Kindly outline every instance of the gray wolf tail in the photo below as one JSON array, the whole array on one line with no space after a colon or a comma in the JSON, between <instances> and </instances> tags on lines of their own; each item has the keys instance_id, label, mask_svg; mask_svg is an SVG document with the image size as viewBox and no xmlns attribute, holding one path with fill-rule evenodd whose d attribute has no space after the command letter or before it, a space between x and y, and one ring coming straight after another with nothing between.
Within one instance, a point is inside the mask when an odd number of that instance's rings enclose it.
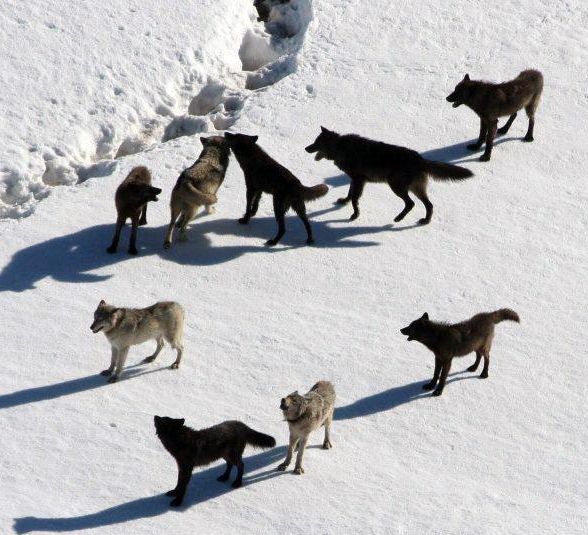
<instances>
[{"instance_id":1,"label":"gray wolf tail","mask_svg":"<svg viewBox=\"0 0 588 535\"><path fill-rule=\"evenodd\" d=\"M247 444L255 447L264 448L271 448L275 447L276 443L275 439L271 436L258 432L250 428L248 428L246 439Z\"/></svg>"},{"instance_id":2,"label":"gray wolf tail","mask_svg":"<svg viewBox=\"0 0 588 535\"><path fill-rule=\"evenodd\" d=\"M312 201L317 199L326 195L328 191L328 187L324 184L320 184L315 186L310 187L302 186L302 196L305 201Z\"/></svg>"},{"instance_id":3,"label":"gray wolf tail","mask_svg":"<svg viewBox=\"0 0 588 535\"><path fill-rule=\"evenodd\" d=\"M441 162L428 160L424 159L424 171L435 179L444 180L462 180L473 176L473 173L468 169L458 166Z\"/></svg>"},{"instance_id":4,"label":"gray wolf tail","mask_svg":"<svg viewBox=\"0 0 588 535\"><path fill-rule=\"evenodd\" d=\"M520 318L516 312L507 308L503 308L505 309L500 309L492 313L492 318L495 324L507 320L512 321L520 323Z\"/></svg>"},{"instance_id":5,"label":"gray wolf tail","mask_svg":"<svg viewBox=\"0 0 588 535\"><path fill-rule=\"evenodd\" d=\"M199 204L215 204L217 201L217 197L213 194L209 194L201 191L195 187L190 182L186 182L187 187L191 195L195 201Z\"/></svg>"}]
</instances>

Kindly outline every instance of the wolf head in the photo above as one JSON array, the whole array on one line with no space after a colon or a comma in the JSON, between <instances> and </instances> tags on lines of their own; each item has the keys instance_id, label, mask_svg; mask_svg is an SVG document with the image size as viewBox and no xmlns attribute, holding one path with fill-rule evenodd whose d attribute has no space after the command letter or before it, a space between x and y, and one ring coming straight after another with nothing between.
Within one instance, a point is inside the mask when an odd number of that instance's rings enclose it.
<instances>
[{"instance_id":1,"label":"wolf head","mask_svg":"<svg viewBox=\"0 0 588 535\"><path fill-rule=\"evenodd\" d=\"M250 146L254 145L258 141L258 136L252 136L236 133L225 132L225 139L230 147L230 148L234 148Z\"/></svg>"},{"instance_id":2,"label":"wolf head","mask_svg":"<svg viewBox=\"0 0 588 535\"><path fill-rule=\"evenodd\" d=\"M168 417L164 417L155 415L154 418L154 423L156 430L156 434L159 436L167 436L175 433L183 428L185 422L185 418L176 419Z\"/></svg>"},{"instance_id":3,"label":"wolf head","mask_svg":"<svg viewBox=\"0 0 588 535\"><path fill-rule=\"evenodd\" d=\"M90 327L93 333L97 333L103 331L106 333L113 329L117 324L120 319L122 312L119 308L109 305L102 299L94 313L94 320Z\"/></svg>"},{"instance_id":4,"label":"wolf head","mask_svg":"<svg viewBox=\"0 0 588 535\"><path fill-rule=\"evenodd\" d=\"M452 103L454 108L467 103L472 93L473 83L467 73L462 80L457 85L452 93L448 96L446 98L447 101Z\"/></svg>"},{"instance_id":5,"label":"wolf head","mask_svg":"<svg viewBox=\"0 0 588 535\"><path fill-rule=\"evenodd\" d=\"M426 333L428 332L428 326L430 322L428 313L425 312L420 318L412 322L406 327L400 329L400 333L408 337L407 340L410 341L414 340L421 341Z\"/></svg>"},{"instance_id":6,"label":"wolf head","mask_svg":"<svg viewBox=\"0 0 588 535\"><path fill-rule=\"evenodd\" d=\"M230 148L227 138L226 140L223 136L211 136L209 137L200 137L200 140L203 146L203 149L210 147L218 148L221 152L229 154Z\"/></svg>"},{"instance_id":7,"label":"wolf head","mask_svg":"<svg viewBox=\"0 0 588 535\"><path fill-rule=\"evenodd\" d=\"M324 158L331 160L334 159L336 151L336 144L340 137L340 135L321 126L321 132L314 142L305 148L306 152L311 153L316 153L315 160L319 161Z\"/></svg>"},{"instance_id":8,"label":"wolf head","mask_svg":"<svg viewBox=\"0 0 588 535\"><path fill-rule=\"evenodd\" d=\"M298 418L304 411L306 406L307 400L301 395L296 391L281 399L280 408L282 411L285 419L290 421Z\"/></svg>"}]
</instances>

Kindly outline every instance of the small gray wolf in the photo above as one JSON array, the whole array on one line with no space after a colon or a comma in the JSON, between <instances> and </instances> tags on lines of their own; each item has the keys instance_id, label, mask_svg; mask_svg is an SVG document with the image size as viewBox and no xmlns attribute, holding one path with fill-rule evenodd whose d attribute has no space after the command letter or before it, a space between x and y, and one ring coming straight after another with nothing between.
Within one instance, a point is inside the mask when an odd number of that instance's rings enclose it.
<instances>
[{"instance_id":1,"label":"small gray wolf","mask_svg":"<svg viewBox=\"0 0 588 535\"><path fill-rule=\"evenodd\" d=\"M283 412L285 419L288 423L290 434L287 456L283 463L278 466L277 470L284 471L290 464L294 449L297 448L298 452L294 471L295 475L304 473L302 462L304 452L310 433L324 425L325 433L323 444L323 449L330 449L332 445L330 439L330 427L333 419L335 398L335 391L333 385L327 381L318 381L306 395L301 395L296 391L281 400L280 408Z\"/></svg>"},{"instance_id":2,"label":"small gray wolf","mask_svg":"<svg viewBox=\"0 0 588 535\"><path fill-rule=\"evenodd\" d=\"M212 136L207 138L201 137L203 149L195 163L181 173L172 192L170 204L171 218L164 244L164 248L171 248L174 226L179 217L178 225L180 229L180 240L186 240L186 228L188 224L195 216L201 205L205 205L208 214L213 213L214 209L212 205L217 202L216 194L224 180L229 163L230 149L225 139L221 136Z\"/></svg>"},{"instance_id":3,"label":"small gray wolf","mask_svg":"<svg viewBox=\"0 0 588 535\"><path fill-rule=\"evenodd\" d=\"M144 359L144 363L153 362L164 346L164 338L177 352L177 358L170 368L177 369L182 359L183 347L184 311L177 302L159 302L144 309L119 308L112 306L101 300L94 314L94 320L90 328L95 333L103 331L111 345L111 363L109 368L102 371L101 375L110 376L109 382L116 382L119 378L130 347L151 340L156 340L157 344L155 352L150 356Z\"/></svg>"},{"instance_id":4,"label":"small gray wolf","mask_svg":"<svg viewBox=\"0 0 588 535\"><path fill-rule=\"evenodd\" d=\"M311 201L324 196L328 191L328 186L321 184L311 187L306 187L286 168L270 157L257 143L258 136L250 136L226 132L225 136L243 171L246 184L246 213L238 222L245 225L257 212L261 196L264 192L273 195L273 202L274 212L278 225L278 232L276 236L265 243L269 246L276 245L285 233L285 214L291 206L305 226L307 234L307 244L314 243L311 227L306 214L305 201Z\"/></svg>"},{"instance_id":5,"label":"small gray wolf","mask_svg":"<svg viewBox=\"0 0 588 535\"><path fill-rule=\"evenodd\" d=\"M117 251L121 230L125 223L127 218L131 218L132 228L128 252L133 255L137 255L136 241L138 225L147 225L146 213L148 201L158 201L157 195L161 193L162 189L151 186L151 175L148 169L143 166L139 166L132 169L126 178L118 187L115 194L115 203L117 211L117 217L115 233L111 245L107 248L107 252L112 254Z\"/></svg>"},{"instance_id":6,"label":"small gray wolf","mask_svg":"<svg viewBox=\"0 0 588 535\"><path fill-rule=\"evenodd\" d=\"M340 135L321 126L321 132L314 142L304 149L309 153L316 153L315 160L327 159L333 161L335 165L350 177L351 183L347 197L338 199L337 204L346 204L351 200L354 212L350 218L351 222L359 217L358 201L361 196L366 182L387 182L394 193L404 201L406 207L394 218L395 223L401 221L415 205L408 192L413 192L426 208L426 217L419 220L419 224L429 224L433 213L433 205L428 198L426 189L429 175L438 180L461 180L473 176L472 172L465 168L445 163L427 160L414 150L368 139L357 135Z\"/></svg>"},{"instance_id":7,"label":"small gray wolf","mask_svg":"<svg viewBox=\"0 0 588 535\"><path fill-rule=\"evenodd\" d=\"M233 489L241 486L244 469L242 457L246 445L265 449L274 447L276 443L273 437L256 431L239 421L226 421L214 426L199 430L194 430L184 425L185 420L166 417L155 416L154 421L156 432L166 450L173 456L177 463L178 469L177 486L172 490L168 491L166 495L175 497L170 505L176 507L181 505L195 466L201 466L209 464L220 458L226 460L226 469L216 480L221 481L228 481L233 465L237 467L237 476L232 485Z\"/></svg>"},{"instance_id":8,"label":"small gray wolf","mask_svg":"<svg viewBox=\"0 0 588 535\"><path fill-rule=\"evenodd\" d=\"M480 117L480 130L478 142L468 145L469 150L479 150L485 140L486 148L479 161L489 161L491 156L495 136L506 134L514 121L519 110L524 108L529 120L528 129L523 141L530 142L534 140L533 133L535 120L534 116L539 103L543 88L543 74L537 70L524 70L516 78L510 81L497 84L488 82L471 80L467 73L446 100L452 103L454 108L464 104L473 110ZM503 127L497 128L499 117L510 116Z\"/></svg>"},{"instance_id":9,"label":"small gray wolf","mask_svg":"<svg viewBox=\"0 0 588 535\"><path fill-rule=\"evenodd\" d=\"M466 369L475 372L483 356L484 364L480 378L487 378L491 348L496 323L506 320L520 322L519 316L513 310L507 308L488 313L480 313L461 323L451 324L430 321L427 313L399 331L406 336L408 341L416 340L424 345L435 354L435 364L433 380L423 386L423 390L433 390L438 382L439 384L432 394L439 397L443 391L447 376L450 370L453 357L462 357L472 352L476 352L476 359L473 365Z\"/></svg>"}]
</instances>

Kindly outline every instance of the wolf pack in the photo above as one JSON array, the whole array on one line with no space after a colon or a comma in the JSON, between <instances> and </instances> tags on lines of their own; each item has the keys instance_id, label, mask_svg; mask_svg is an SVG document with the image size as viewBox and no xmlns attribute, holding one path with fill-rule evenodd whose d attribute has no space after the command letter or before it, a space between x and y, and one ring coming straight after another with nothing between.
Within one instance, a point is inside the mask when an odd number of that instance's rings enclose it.
<instances>
[{"instance_id":1,"label":"wolf pack","mask_svg":"<svg viewBox=\"0 0 588 535\"><path fill-rule=\"evenodd\" d=\"M203 207L208 214L214 211L232 153L242 169L246 186L245 213L237 222L245 226L256 215L262 194L271 194L277 227L276 235L267 239L266 246L276 246L286 232L285 215L291 208L305 225L307 245L315 242L305 203L324 197L329 192L326 185L305 186L291 171L272 158L258 143L258 136L226 132L223 136L200 137L203 149L194 164L181 172L171 193L169 222L163 242L164 249L172 247L176 230L181 241L187 240L187 227ZM352 206L351 222L360 216L359 201L367 182L385 182L404 205L394 219L395 223L403 220L415 205L411 193L423 204L425 212L418 224L430 224L434 207L427 194L427 180L458 181L472 177L473 173L464 167L426 159L416 151L352 134L342 134L322 127L318 137L304 149L318 160L328 159L350 178L349 192L336 204ZM234 466L237 472L232 487L240 487L244 472L243 453L246 445L261 448L274 448L276 440L237 421L226 421L206 429L195 430L185 425L185 419L154 416L156 432L164 447L176 460L178 470L177 485L166 494L172 497L171 506L181 505L194 468L223 458L227 465L218 480L227 482ZM171 369L179 368L183 356L184 310L177 302L160 302L143 309L120 308L103 301L98 304L91 327L94 333L103 332L111 345L111 365L101 373L112 383L120 379L130 347L151 340L156 342L155 352L144 359L145 363L154 362L166 342L177 352ZM490 161L495 137L507 133L520 110L524 109L528 118L528 130L522 141L533 142L535 113L543 90L543 76L538 70L525 70L510 82L498 83L473 80L466 74L446 100L456 107L464 105L472 109L480 119L479 139L467 147L475 152L485 145L480 161ZM518 314L509 308L479 314L459 323L434 322L426 312L399 332L410 340L418 341L434 353L434 377L422 387L434 396L442 395L453 358L475 353L475 362L466 370L475 372L484 359L480 379L489 377L490 353L496 324L505 321L520 322ZM290 435L286 457L276 470L286 470L296 452L294 474L304 474L303 456L310 434L324 425L323 449L331 449L330 431L335 409L335 390L331 382L319 381L305 394L294 392L281 399L279 407L288 426ZM163 190L152 185L151 174L145 166L133 168L114 194L117 216L115 231L108 253L116 253L122 228L130 217L132 226L128 253L136 255L138 226L147 224L147 207ZM508 117L503 127L497 127L500 117Z\"/></svg>"}]
</instances>

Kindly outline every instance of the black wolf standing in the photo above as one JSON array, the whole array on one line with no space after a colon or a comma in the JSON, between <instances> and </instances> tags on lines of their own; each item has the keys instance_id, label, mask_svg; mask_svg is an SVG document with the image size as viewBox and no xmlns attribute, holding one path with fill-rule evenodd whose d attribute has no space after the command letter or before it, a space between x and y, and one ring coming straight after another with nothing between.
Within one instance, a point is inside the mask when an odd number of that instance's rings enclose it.
<instances>
[{"instance_id":1,"label":"black wolf standing","mask_svg":"<svg viewBox=\"0 0 588 535\"><path fill-rule=\"evenodd\" d=\"M480 118L480 130L478 142L467 146L472 150L479 150L485 140L486 146L484 154L480 157L480 161L490 161L495 135L503 135L507 133L516 117L519 110L524 108L529 120L528 129L523 141L528 142L533 141L534 117L543 89L543 77L540 71L534 70L524 70L514 80L497 84L481 81L471 80L467 73L463 79L446 99L456 107L464 104L473 110ZM509 118L503 127L497 130L498 118L509 115Z\"/></svg>"},{"instance_id":2,"label":"black wolf standing","mask_svg":"<svg viewBox=\"0 0 588 535\"><path fill-rule=\"evenodd\" d=\"M350 177L351 183L347 197L338 199L338 204L346 204L351 200L354 212L349 220L355 220L359 215L358 201L362 194L366 182L387 182L394 193L404 201L406 207L394 218L395 223L401 221L415 205L408 192L413 192L426 207L426 217L419 220L419 224L429 224L433 213L433 205L428 198L426 189L429 175L438 180L460 180L473 176L472 172L462 167L424 159L420 154L413 150L372 140L356 135L340 135L321 126L321 133L314 142L304 149L310 153L316 153L315 160L327 159L333 161L335 165Z\"/></svg>"}]
</instances>

